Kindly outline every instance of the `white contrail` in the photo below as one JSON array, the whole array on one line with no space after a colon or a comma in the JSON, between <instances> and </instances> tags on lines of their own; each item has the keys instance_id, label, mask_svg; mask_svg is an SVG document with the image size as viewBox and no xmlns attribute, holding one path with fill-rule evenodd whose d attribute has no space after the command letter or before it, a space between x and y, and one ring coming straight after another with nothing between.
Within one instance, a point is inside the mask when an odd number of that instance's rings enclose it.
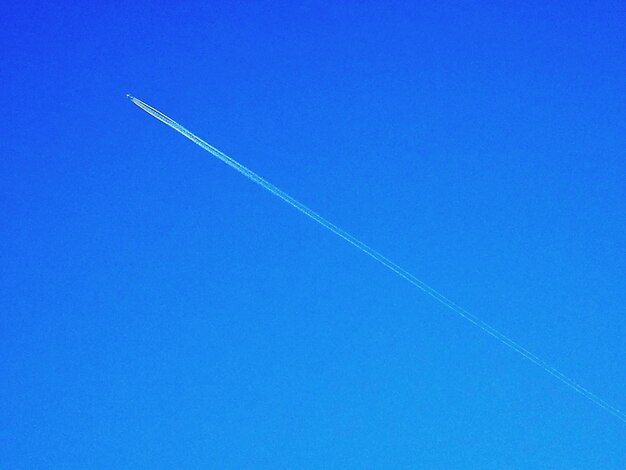
<instances>
[{"instance_id":1,"label":"white contrail","mask_svg":"<svg viewBox=\"0 0 626 470\"><path fill-rule=\"evenodd\" d=\"M507 336L464 309L392 261L312 210L246 167L209 144L185 128L169 117L135 97L126 95L132 102L152 116L169 126L196 144L284 201L380 263L445 306L539 367L581 395L616 417L626 424L626 414L605 401L558 370Z\"/></svg>"}]
</instances>

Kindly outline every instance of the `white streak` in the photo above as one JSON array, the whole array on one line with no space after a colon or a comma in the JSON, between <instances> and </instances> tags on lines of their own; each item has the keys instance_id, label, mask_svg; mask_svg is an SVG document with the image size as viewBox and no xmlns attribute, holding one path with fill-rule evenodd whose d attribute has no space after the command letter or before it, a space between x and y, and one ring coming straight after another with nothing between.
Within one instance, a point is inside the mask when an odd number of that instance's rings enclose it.
<instances>
[{"instance_id":1,"label":"white streak","mask_svg":"<svg viewBox=\"0 0 626 470\"><path fill-rule=\"evenodd\" d=\"M380 263L454 312L526 359L538 366L573 390L621 420L626 423L626 415L622 412L541 359L537 356L523 347L507 336L456 304L442 294L364 243L324 218L246 167L209 144L164 114L133 96L126 95L132 102L152 116L169 126L196 144L262 187L346 241L364 253Z\"/></svg>"}]
</instances>

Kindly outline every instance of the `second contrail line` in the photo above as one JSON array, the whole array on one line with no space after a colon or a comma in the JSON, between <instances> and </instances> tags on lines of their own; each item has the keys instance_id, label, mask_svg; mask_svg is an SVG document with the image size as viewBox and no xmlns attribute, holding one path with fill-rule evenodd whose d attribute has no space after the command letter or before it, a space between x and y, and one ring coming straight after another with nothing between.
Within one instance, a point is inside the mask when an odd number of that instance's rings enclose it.
<instances>
[{"instance_id":1,"label":"second contrail line","mask_svg":"<svg viewBox=\"0 0 626 470\"><path fill-rule=\"evenodd\" d=\"M619 419L626 424L626 414L605 401L510 338L482 320L461 307L433 288L428 285L400 266L312 210L246 167L206 142L169 117L137 98L127 95L132 102L149 114L167 125L268 191L273 194L378 262L460 316L523 357L538 366L576 392Z\"/></svg>"}]
</instances>

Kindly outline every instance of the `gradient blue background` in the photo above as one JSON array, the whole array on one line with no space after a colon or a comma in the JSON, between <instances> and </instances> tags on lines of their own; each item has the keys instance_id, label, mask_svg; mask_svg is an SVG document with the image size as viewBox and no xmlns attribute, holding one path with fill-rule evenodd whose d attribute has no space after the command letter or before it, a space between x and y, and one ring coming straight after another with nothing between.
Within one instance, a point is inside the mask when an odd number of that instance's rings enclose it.
<instances>
[{"instance_id":1,"label":"gradient blue background","mask_svg":"<svg viewBox=\"0 0 626 470\"><path fill-rule=\"evenodd\" d=\"M0 104L3 120L0 136L0 468L18 468L626 468L626 425L614 418L132 105L123 95L131 93L159 109L406 268L616 406L626 409L626 184L626 10L622 2L428 2L212 2L105 2L109 5L25 2L0 6Z\"/></svg>"}]
</instances>

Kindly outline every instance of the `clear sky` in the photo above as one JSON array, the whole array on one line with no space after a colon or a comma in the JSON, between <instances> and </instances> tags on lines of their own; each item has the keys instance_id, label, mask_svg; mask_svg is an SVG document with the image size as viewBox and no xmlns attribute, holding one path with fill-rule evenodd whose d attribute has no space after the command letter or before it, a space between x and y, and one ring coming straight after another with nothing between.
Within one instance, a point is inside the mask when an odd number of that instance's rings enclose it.
<instances>
[{"instance_id":1,"label":"clear sky","mask_svg":"<svg viewBox=\"0 0 626 470\"><path fill-rule=\"evenodd\" d=\"M393 260L620 409L626 409L626 11L623 2L181 2L24 2L0 5L0 282L0 468L347 468L626 469L626 424L611 416L131 104L126 92L146 101Z\"/></svg>"}]
</instances>

